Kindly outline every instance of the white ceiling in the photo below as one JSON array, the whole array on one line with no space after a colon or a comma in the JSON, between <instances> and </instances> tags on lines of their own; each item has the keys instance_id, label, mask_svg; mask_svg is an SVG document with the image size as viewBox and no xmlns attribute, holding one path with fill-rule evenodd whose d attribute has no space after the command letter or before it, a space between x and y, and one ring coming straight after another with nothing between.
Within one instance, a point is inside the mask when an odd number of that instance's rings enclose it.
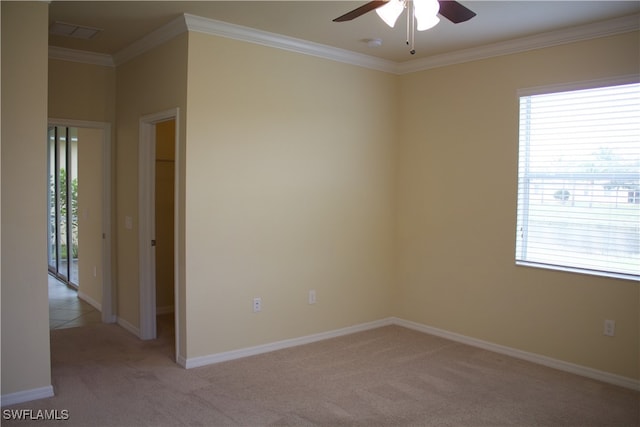
<instances>
[{"instance_id":1,"label":"white ceiling","mask_svg":"<svg viewBox=\"0 0 640 427\"><path fill-rule=\"evenodd\" d=\"M406 22L401 16L395 29L388 28L373 11L350 22L336 23L333 19L363 4L368 1L111 1L54 1L50 5L50 25L57 21L105 29L93 40L82 40L50 34L50 45L60 47L113 55L145 35L171 21L183 13L187 13L344 49L400 63L408 61L557 30L640 13L640 1L494 1L460 0L478 15L466 23L454 24L443 17L435 28L416 34L416 55L411 55L406 44ZM383 46L371 48L362 40L382 38Z\"/></svg>"}]
</instances>

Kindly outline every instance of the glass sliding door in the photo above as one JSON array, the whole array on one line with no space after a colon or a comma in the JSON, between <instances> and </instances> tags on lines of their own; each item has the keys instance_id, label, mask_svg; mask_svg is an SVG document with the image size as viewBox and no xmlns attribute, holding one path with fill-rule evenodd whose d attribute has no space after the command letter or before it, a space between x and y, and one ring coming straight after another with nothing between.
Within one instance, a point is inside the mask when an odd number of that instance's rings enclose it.
<instances>
[{"instance_id":1,"label":"glass sliding door","mask_svg":"<svg viewBox=\"0 0 640 427\"><path fill-rule=\"evenodd\" d=\"M77 150L78 146L77 129L59 126L50 128L48 137L49 149L48 169L49 185L48 193L49 231L49 270L60 279L75 287L78 285L78 254L77 175Z\"/></svg>"},{"instance_id":2,"label":"glass sliding door","mask_svg":"<svg viewBox=\"0 0 640 427\"><path fill-rule=\"evenodd\" d=\"M57 159L56 163L58 167L56 171L56 190L58 211L57 214L57 242L58 264L57 274L67 282L69 279L68 247L67 194L67 173L68 169L67 160L67 128L60 127L56 127L57 139L57 146L56 153Z\"/></svg>"},{"instance_id":3,"label":"glass sliding door","mask_svg":"<svg viewBox=\"0 0 640 427\"><path fill-rule=\"evenodd\" d=\"M57 169L56 143L57 135L55 127L49 127L48 132L48 189L47 193L48 197L48 260L49 271L53 273L57 273L57 253L57 223L58 219L57 188Z\"/></svg>"},{"instance_id":4,"label":"glass sliding door","mask_svg":"<svg viewBox=\"0 0 640 427\"><path fill-rule=\"evenodd\" d=\"M67 128L68 162L67 180L68 210L67 220L68 224L68 240L69 278L70 282L76 286L79 284L78 273L78 250L79 246L78 231L78 138L78 132L77 128Z\"/></svg>"}]
</instances>

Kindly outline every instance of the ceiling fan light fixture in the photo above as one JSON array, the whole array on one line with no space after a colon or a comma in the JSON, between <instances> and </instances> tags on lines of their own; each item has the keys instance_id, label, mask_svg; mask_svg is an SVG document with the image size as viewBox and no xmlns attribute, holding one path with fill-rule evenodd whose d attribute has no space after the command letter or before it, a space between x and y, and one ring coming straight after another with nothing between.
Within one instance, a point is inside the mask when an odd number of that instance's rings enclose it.
<instances>
[{"instance_id":1,"label":"ceiling fan light fixture","mask_svg":"<svg viewBox=\"0 0 640 427\"><path fill-rule=\"evenodd\" d=\"M414 13L417 23L416 30L421 31L428 30L438 24L440 20L437 15L439 13L440 5L438 0L413 0Z\"/></svg>"},{"instance_id":2,"label":"ceiling fan light fixture","mask_svg":"<svg viewBox=\"0 0 640 427\"><path fill-rule=\"evenodd\" d=\"M393 28L398 18L404 9L404 0L390 0L383 6L376 9L376 12L379 16L389 27Z\"/></svg>"},{"instance_id":3,"label":"ceiling fan light fixture","mask_svg":"<svg viewBox=\"0 0 640 427\"><path fill-rule=\"evenodd\" d=\"M438 24L440 20L437 16L433 16L426 19L424 18L416 18L417 20L417 24L416 29L419 31L424 31L432 28Z\"/></svg>"}]
</instances>

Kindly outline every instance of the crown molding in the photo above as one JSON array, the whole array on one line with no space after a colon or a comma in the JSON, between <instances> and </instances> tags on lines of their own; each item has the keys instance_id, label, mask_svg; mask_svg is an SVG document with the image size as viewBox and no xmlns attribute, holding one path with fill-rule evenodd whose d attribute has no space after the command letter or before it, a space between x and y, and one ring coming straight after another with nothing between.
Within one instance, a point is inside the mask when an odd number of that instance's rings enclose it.
<instances>
[{"instance_id":1,"label":"crown molding","mask_svg":"<svg viewBox=\"0 0 640 427\"><path fill-rule=\"evenodd\" d=\"M495 43L474 48L466 49L419 59L398 63L396 71L397 74L406 74L451 65L494 57L522 52L603 37L640 30L640 14L636 14L595 23L572 27L502 42Z\"/></svg>"},{"instance_id":2,"label":"crown molding","mask_svg":"<svg viewBox=\"0 0 640 427\"><path fill-rule=\"evenodd\" d=\"M188 14L184 14L155 30L113 55L102 54L55 47L49 47L49 58L107 66L118 66L158 46L187 31L191 31L233 39L350 64L375 70L401 75L441 67L549 47L640 30L640 14L633 15L539 34L497 43L432 56L404 62L395 62L342 49L242 26Z\"/></svg>"},{"instance_id":3,"label":"crown molding","mask_svg":"<svg viewBox=\"0 0 640 427\"><path fill-rule=\"evenodd\" d=\"M346 50L304 40L233 24L192 15L184 14L188 30L247 42L332 60L386 72L395 73L397 64L394 62Z\"/></svg>"},{"instance_id":4,"label":"crown molding","mask_svg":"<svg viewBox=\"0 0 640 427\"><path fill-rule=\"evenodd\" d=\"M114 62L116 66L120 65L158 46L187 31L187 27L185 23L185 16L181 15L159 28L146 35L114 54Z\"/></svg>"},{"instance_id":5,"label":"crown molding","mask_svg":"<svg viewBox=\"0 0 640 427\"><path fill-rule=\"evenodd\" d=\"M78 50L58 47L53 46L49 46L48 51L48 55L50 59L64 60L65 61L76 62L109 67L114 67L115 65L112 55Z\"/></svg>"}]
</instances>

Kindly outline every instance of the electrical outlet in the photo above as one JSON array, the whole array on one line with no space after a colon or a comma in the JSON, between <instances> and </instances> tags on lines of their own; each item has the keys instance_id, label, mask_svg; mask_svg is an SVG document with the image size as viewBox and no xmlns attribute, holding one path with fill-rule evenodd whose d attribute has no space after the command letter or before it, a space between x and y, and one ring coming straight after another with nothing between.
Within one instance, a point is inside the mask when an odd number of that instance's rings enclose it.
<instances>
[{"instance_id":1,"label":"electrical outlet","mask_svg":"<svg viewBox=\"0 0 640 427\"><path fill-rule=\"evenodd\" d=\"M615 321L613 320L605 320L604 323L604 335L607 336L611 336L611 337L615 336Z\"/></svg>"},{"instance_id":2,"label":"electrical outlet","mask_svg":"<svg viewBox=\"0 0 640 427\"><path fill-rule=\"evenodd\" d=\"M262 301L260 297L257 297L253 299L253 312L256 313L261 311L261 309Z\"/></svg>"},{"instance_id":3,"label":"electrical outlet","mask_svg":"<svg viewBox=\"0 0 640 427\"><path fill-rule=\"evenodd\" d=\"M310 290L308 294L308 304L315 304L316 302L316 291L314 290Z\"/></svg>"}]
</instances>

